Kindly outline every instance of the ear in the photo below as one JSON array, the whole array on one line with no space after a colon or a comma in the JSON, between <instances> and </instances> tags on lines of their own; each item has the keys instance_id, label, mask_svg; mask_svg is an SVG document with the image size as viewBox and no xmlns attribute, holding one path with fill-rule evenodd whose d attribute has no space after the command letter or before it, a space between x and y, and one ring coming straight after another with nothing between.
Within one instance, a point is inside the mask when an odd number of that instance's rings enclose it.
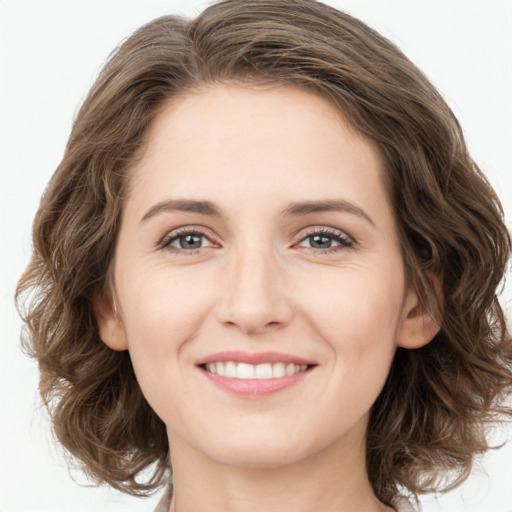
<instances>
[{"instance_id":1,"label":"ear","mask_svg":"<svg viewBox=\"0 0 512 512\"><path fill-rule=\"evenodd\" d=\"M417 349L429 343L436 335L439 331L441 327L426 309L419 299L418 295L411 287L407 292L404 302L402 321L400 327L397 338L397 346L408 349ZM439 298L442 307L443 301L440 283L437 278L429 273L428 278L431 282Z\"/></svg>"},{"instance_id":2,"label":"ear","mask_svg":"<svg viewBox=\"0 0 512 512\"><path fill-rule=\"evenodd\" d=\"M99 334L102 341L111 349L119 351L127 350L128 346L124 326L116 308L114 299L110 293L106 292L94 299L94 310L99 330Z\"/></svg>"}]
</instances>

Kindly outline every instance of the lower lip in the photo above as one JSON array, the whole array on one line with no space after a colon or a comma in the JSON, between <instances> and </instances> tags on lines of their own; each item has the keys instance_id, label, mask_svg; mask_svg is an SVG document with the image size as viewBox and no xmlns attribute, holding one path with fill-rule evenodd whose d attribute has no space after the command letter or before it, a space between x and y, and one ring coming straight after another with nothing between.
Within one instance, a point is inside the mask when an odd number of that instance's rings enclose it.
<instances>
[{"instance_id":1,"label":"lower lip","mask_svg":"<svg viewBox=\"0 0 512 512\"><path fill-rule=\"evenodd\" d=\"M292 387L302 381L307 375L311 373L312 367L303 372L289 376L279 378L261 379L240 379L220 376L209 372L202 368L200 369L204 375L216 386L221 389L242 397L261 397L268 396L288 388Z\"/></svg>"}]
</instances>

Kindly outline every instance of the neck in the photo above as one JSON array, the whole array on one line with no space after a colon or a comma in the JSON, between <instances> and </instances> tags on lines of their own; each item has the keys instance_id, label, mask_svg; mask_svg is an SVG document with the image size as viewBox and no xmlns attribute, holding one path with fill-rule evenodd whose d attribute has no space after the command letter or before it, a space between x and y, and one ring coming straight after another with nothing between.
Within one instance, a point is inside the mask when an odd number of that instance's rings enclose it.
<instances>
[{"instance_id":1,"label":"neck","mask_svg":"<svg viewBox=\"0 0 512 512\"><path fill-rule=\"evenodd\" d=\"M175 436L170 436L174 486L174 495L169 512L195 512L202 509L211 512L259 512L263 510L270 512L289 510L296 512L347 512L357 510L377 512L394 510L380 503L373 493L366 473L364 440L352 444L348 450L341 447L332 446L303 460L282 466L260 469L228 466L206 457Z\"/></svg>"}]
</instances>

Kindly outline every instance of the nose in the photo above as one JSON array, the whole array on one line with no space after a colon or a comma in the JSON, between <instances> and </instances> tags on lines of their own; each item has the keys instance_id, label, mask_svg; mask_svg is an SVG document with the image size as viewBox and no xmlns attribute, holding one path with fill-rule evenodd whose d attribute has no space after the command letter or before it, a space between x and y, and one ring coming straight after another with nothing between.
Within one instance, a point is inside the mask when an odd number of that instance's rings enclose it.
<instances>
[{"instance_id":1,"label":"nose","mask_svg":"<svg viewBox=\"0 0 512 512\"><path fill-rule=\"evenodd\" d=\"M220 322L231 328L237 329L246 334L253 335L280 329L289 324L293 315L293 309L291 299L287 291L286 280L281 269L273 257L269 253L261 251L255 252L247 251L242 255L237 255L226 263L226 267L221 280L220 298L217 309L217 317Z\"/></svg>"}]
</instances>

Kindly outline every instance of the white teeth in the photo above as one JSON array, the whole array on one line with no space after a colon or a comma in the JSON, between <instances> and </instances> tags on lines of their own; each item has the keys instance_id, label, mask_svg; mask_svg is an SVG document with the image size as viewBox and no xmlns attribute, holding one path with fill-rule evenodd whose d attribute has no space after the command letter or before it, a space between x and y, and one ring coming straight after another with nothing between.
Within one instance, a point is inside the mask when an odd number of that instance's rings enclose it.
<instances>
[{"instance_id":1,"label":"white teeth","mask_svg":"<svg viewBox=\"0 0 512 512\"><path fill-rule=\"evenodd\" d=\"M250 379L254 378L255 371L255 367L252 365L244 363L239 363L237 366L236 377L240 379Z\"/></svg>"},{"instance_id":2,"label":"white teeth","mask_svg":"<svg viewBox=\"0 0 512 512\"><path fill-rule=\"evenodd\" d=\"M292 363L286 364L281 362L275 363L266 363L255 365L244 363L238 363L230 361L223 362L209 363L205 365L206 370L211 373L230 378L247 379L262 379L279 378L296 374L306 371L308 367L307 365L296 365Z\"/></svg>"},{"instance_id":3,"label":"white teeth","mask_svg":"<svg viewBox=\"0 0 512 512\"><path fill-rule=\"evenodd\" d=\"M273 378L272 377L272 365L268 363L264 364L260 364L255 366L255 374L256 378L261 379Z\"/></svg>"},{"instance_id":4,"label":"white teeth","mask_svg":"<svg viewBox=\"0 0 512 512\"><path fill-rule=\"evenodd\" d=\"M273 376L275 378L285 377L285 368L284 363L277 363L272 366L272 370Z\"/></svg>"},{"instance_id":5,"label":"white teeth","mask_svg":"<svg viewBox=\"0 0 512 512\"><path fill-rule=\"evenodd\" d=\"M223 374L219 374L219 369L217 366L217 374L227 377L233 378L237 377L237 364L233 362L226 362L224 366L224 372Z\"/></svg>"}]
</instances>

